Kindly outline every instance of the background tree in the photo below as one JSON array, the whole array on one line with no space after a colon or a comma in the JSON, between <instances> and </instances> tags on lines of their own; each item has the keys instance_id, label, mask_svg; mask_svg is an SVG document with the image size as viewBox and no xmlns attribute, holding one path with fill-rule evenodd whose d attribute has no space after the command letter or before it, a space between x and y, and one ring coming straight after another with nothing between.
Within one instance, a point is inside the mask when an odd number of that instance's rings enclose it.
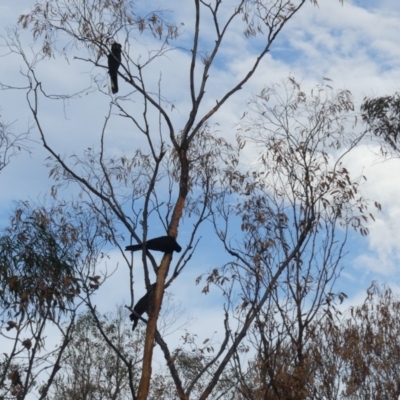
<instances>
[{"instance_id":1,"label":"background tree","mask_svg":"<svg viewBox=\"0 0 400 400\"><path fill-rule=\"evenodd\" d=\"M0 334L9 347L3 349L2 372L0 378L0 389L3 396L13 394L19 399L23 399L33 390L39 390L41 398L45 397L57 373L61 367L61 358L73 335L77 311L82 303L101 285L100 276L92 275L100 258L99 249L105 239L100 225L97 225L96 217L81 205L60 203L48 208L42 206L33 207L27 202L16 203L15 210L9 227L5 229L0 238L0 289L1 319ZM51 336L59 338L60 345L50 351L46 344L49 339L49 329L53 330Z\"/></svg>"},{"instance_id":2,"label":"background tree","mask_svg":"<svg viewBox=\"0 0 400 400\"><path fill-rule=\"evenodd\" d=\"M372 217L367 211L367 202L357 193L361 177L353 178L342 162L347 153L358 144L363 136L351 132L354 106L349 91L332 91L329 86L321 85L306 94L295 80L290 78L287 82L264 90L251 101L247 122L243 122L238 141L240 149L258 154L258 162L250 173L244 174L237 168L228 168L225 181L238 197L237 205L227 207L227 200L223 198L219 210L225 216L225 227L215 218L215 228L233 260L207 277L206 291L212 283L221 287L228 303L235 312L234 340L227 354L235 351L247 329L251 331L250 342L256 356L243 371L240 352L236 354L236 370L245 398L253 398L254 394L270 399L294 399L311 398L321 391L321 380L313 375L321 372L311 354L314 340L321 334L321 326L331 329L326 319L333 323L336 315L335 300L342 301L346 296L343 292L335 293L333 287L341 271L348 231L352 228L364 235L369 232L364 223ZM242 240L232 243L231 237L239 224L243 233ZM226 356L220 365L229 360Z\"/></svg>"},{"instance_id":3,"label":"background tree","mask_svg":"<svg viewBox=\"0 0 400 400\"><path fill-rule=\"evenodd\" d=\"M375 281L368 290L366 299L362 305L350 309L348 315L343 321L341 332L343 339L343 345L341 355L346 367L343 378L345 384L344 397L350 399L376 399L384 397L397 399L400 394L400 383L396 371L400 355L400 348L397 340L399 332L399 317L400 306L399 297L388 286L378 286Z\"/></svg>"},{"instance_id":4,"label":"background tree","mask_svg":"<svg viewBox=\"0 0 400 400\"><path fill-rule=\"evenodd\" d=\"M107 336L114 344L117 350L126 358L130 359L132 369L128 369L117 355L113 348L108 345L99 331L91 313L87 312L79 316L76 323L73 337L63 356L62 361L63 368L56 378L49 398L54 398L62 400L72 399L76 400L83 399L120 399L129 398L130 391L129 386L130 381L129 374L133 372L133 379L137 387L136 377L139 376L142 335L134 335L132 332L127 310L120 306L114 315L106 315L100 318L100 325Z\"/></svg>"},{"instance_id":5,"label":"background tree","mask_svg":"<svg viewBox=\"0 0 400 400\"><path fill-rule=\"evenodd\" d=\"M361 111L362 119L366 125L368 131L374 135L382 139L380 143L382 152L384 155L393 154L393 151L397 156L399 152L398 140L400 129L400 97L398 93L393 94L395 95L372 98L365 98L361 106Z\"/></svg>"}]
</instances>

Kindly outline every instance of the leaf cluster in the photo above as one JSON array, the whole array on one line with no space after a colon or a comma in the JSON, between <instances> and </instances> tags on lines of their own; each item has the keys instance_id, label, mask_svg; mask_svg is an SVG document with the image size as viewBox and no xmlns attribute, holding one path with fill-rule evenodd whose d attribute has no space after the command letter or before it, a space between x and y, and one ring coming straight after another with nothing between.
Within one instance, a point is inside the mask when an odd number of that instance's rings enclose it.
<instances>
[{"instance_id":1,"label":"leaf cluster","mask_svg":"<svg viewBox=\"0 0 400 400\"><path fill-rule=\"evenodd\" d=\"M399 93L395 93L394 95L375 98L365 98L361 106L361 113L362 119L366 125L369 132L376 136L380 137L397 153L399 152L398 141L400 130L400 97Z\"/></svg>"}]
</instances>

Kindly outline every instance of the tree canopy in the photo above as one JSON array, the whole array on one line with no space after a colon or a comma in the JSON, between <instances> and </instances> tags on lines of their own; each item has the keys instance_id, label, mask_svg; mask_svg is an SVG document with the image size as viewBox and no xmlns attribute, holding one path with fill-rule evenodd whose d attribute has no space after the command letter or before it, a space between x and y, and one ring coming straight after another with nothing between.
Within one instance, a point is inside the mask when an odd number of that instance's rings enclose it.
<instances>
[{"instance_id":1,"label":"tree canopy","mask_svg":"<svg viewBox=\"0 0 400 400\"><path fill-rule=\"evenodd\" d=\"M343 269L349 234L368 235L368 224L374 217L368 201L358 191L365 177L353 175L346 165L346 158L371 131L393 147L397 143L395 97L364 103L361 111L367 130L356 130L357 114L350 91L333 89L328 79L308 91L292 76L277 84L264 83L232 122L236 133L219 130L219 113L249 82L266 59L277 38L302 8L316 6L317 0L248 0L181 3L167 5L157 2L144 5L124 0L34 0L32 10L20 16L16 30L10 30L5 43L21 59L23 85L7 84L7 90L22 90L42 145L47 153L46 165L51 180L50 203L19 202L0 238L0 302L2 306L1 337L11 345L0 362L0 396L24 399L33 393L40 399L296 399L379 398L378 393L393 398L399 394L393 373L388 375L382 357L397 354L397 297L389 289L375 284L368 290L366 302L343 316L339 306L348 295L335 286ZM203 341L187 326L175 327L179 316L169 296L184 284L204 241L212 254L217 249L224 257L213 257L213 268L198 270L197 291L216 294L221 310L221 331L216 339L205 309L201 316L210 336ZM57 124L48 124L48 108L61 101L68 105L77 102L83 115L70 133L76 140L64 150L59 134L72 126L65 115L56 115ZM126 304L112 314L99 310L97 299L108 299L107 286L117 268L126 274L118 286ZM84 85L60 82L53 88L49 70L66 59L65 77L78 66L88 72ZM249 47L244 65L229 79L224 79L225 60L237 40ZM0 134L0 169L7 165L9 149L15 149L19 138ZM181 20L180 7L191 7L191 18ZM177 104L173 93L179 86L186 100ZM22 38L27 34L33 42L30 54ZM52 350L47 347L50 333L58 343ZM168 336L168 329L178 331L178 341ZM119 265L108 255L117 248ZM95 143L85 146L85 131ZM129 314L137 328L132 333ZM171 70L171 58L178 73ZM395 356L387 365L395 365ZM371 204L379 211L380 203Z\"/></svg>"}]
</instances>

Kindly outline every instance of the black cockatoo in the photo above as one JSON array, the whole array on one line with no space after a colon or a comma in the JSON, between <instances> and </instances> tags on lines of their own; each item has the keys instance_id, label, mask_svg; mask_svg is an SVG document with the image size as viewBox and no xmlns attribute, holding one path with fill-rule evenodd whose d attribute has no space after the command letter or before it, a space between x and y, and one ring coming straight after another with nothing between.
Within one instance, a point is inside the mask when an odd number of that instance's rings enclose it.
<instances>
[{"instance_id":1,"label":"black cockatoo","mask_svg":"<svg viewBox=\"0 0 400 400\"><path fill-rule=\"evenodd\" d=\"M173 251L180 252L182 247L176 242L175 238L168 236L162 236L146 241L145 246L147 250L151 250L158 251L166 253L172 253ZM126 251L137 251L142 249L142 244L137 244L135 245L130 245L125 248Z\"/></svg>"},{"instance_id":2,"label":"black cockatoo","mask_svg":"<svg viewBox=\"0 0 400 400\"><path fill-rule=\"evenodd\" d=\"M155 288L156 284L155 283L150 286L150 287L149 291L138 301L134 307L134 311L141 316L144 312L148 313L151 297L153 295ZM133 323L132 330L135 330L139 320L139 318L135 313L131 313L130 315L130 319Z\"/></svg>"},{"instance_id":3,"label":"black cockatoo","mask_svg":"<svg viewBox=\"0 0 400 400\"><path fill-rule=\"evenodd\" d=\"M109 73L111 81L111 89L113 94L118 93L118 69L121 63L121 57L122 47L120 43L114 42L111 47L111 52L108 56L108 63Z\"/></svg>"}]
</instances>

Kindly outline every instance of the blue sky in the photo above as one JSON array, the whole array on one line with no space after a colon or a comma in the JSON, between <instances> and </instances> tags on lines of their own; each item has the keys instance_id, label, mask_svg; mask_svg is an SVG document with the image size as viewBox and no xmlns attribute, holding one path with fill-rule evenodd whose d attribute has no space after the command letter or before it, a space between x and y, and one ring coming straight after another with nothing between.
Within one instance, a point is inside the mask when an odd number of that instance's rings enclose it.
<instances>
[{"instance_id":1,"label":"blue sky","mask_svg":"<svg viewBox=\"0 0 400 400\"><path fill-rule=\"evenodd\" d=\"M353 93L357 108L365 96L393 94L400 87L400 2L396 0L369 1L365 0L346 2L342 6L338 0L320 0L319 8L308 4L288 24L247 86L225 104L214 121L224 135L234 137L235 125L242 114L248 98L259 91L262 86L279 82L290 74L300 81L308 91L326 77L332 78L332 86L337 89L348 89ZM346 305L356 304L362 299L372 280L387 281L397 288L399 283L400 237L397 227L400 211L400 178L398 160L382 161L373 145L362 144L347 158L347 165L355 175L362 173L369 179L362 185L361 192L369 199L378 201L384 209L380 214L375 213L376 222L370 225L370 234L367 238L351 235L348 247L349 255L344 261L345 269L337 287L350 295ZM51 133L50 140L62 155L73 151L80 152L83 147L92 146L102 125L109 106L109 97L85 92L77 100L42 103L43 123ZM31 155L20 154L0 175L0 225L4 223L12 201L22 199L39 199L47 193L52 183L48 178L48 170L43 166L46 154L38 142L37 132L32 129ZM188 314L197 316L207 306L207 326L218 326L221 313L220 307L213 307L214 294L204 295L194 281L199 274L214 267L216 259L222 256L221 249L209 250L206 240L207 228L204 227L198 253L176 283L176 301L185 301ZM207 88L205 104L210 106L234 80L245 73L259 44L258 38L249 42L240 33L233 33L227 39L232 45L222 55ZM89 85L90 74L96 75L103 86L108 84L107 71L95 70L71 57L69 63L62 59L52 60L41 65L39 71L46 84L45 89L55 93L80 91ZM189 62L190 52L177 49L163 60L163 91L177 108L172 117L177 128L186 115L188 96L186 89L187 75L183 68ZM15 121L14 132L22 131L32 123L22 92L2 91L0 98L1 116L7 122ZM109 139L108 146L117 153L134 149L141 142L129 122L115 118L107 129L114 139ZM98 301L103 307L123 301L128 294L119 289L127 273L121 255L111 250L109 266L121 266L107 284L107 299ZM21 62L16 56L0 58L0 82L24 85L20 74ZM6 34L4 28L14 23L19 15L29 10L30 0L0 5L0 33ZM181 27L184 40L190 33L191 8L180 7L174 18L186 24ZM139 56L142 44L153 44L139 36L133 50ZM200 318L193 323L193 329L204 329L204 320ZM137 281L141 282L140 255L134 261L138 272ZM22 36L26 50L30 42L26 32ZM177 242L185 244L184 227ZM8 50L1 45L0 55L4 56ZM181 1L168 2L171 9ZM158 66L148 71L158 75ZM137 101L131 107L141 107ZM138 287L138 297L144 289ZM211 36L204 40L205 47ZM87 107L88 98L92 106ZM73 192L64 195L72 196Z\"/></svg>"}]
</instances>

